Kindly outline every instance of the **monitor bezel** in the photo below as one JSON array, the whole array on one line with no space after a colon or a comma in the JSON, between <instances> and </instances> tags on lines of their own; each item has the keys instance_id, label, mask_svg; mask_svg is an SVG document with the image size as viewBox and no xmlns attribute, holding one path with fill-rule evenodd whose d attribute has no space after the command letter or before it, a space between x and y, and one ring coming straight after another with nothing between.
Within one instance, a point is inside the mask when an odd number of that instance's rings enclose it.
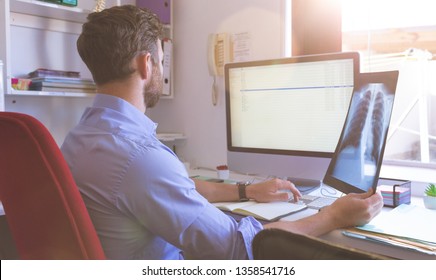
<instances>
[{"instance_id":1,"label":"monitor bezel","mask_svg":"<svg viewBox=\"0 0 436 280\"><path fill-rule=\"evenodd\" d=\"M337 178L332 174L337 162L337 157L339 153L339 149L341 148L341 141L344 137L346 122L345 122L337 145L335 149L335 152L330 162L322 182L324 184L334 188L339 191L346 194L351 193L363 193L367 191ZM390 71L376 72L360 73L356 81L354 90L353 91L353 96L360 85L371 83L384 83L389 85L393 91L394 100L398 81L399 71L395 70ZM368 190L372 189L375 193L377 186L383 159L389 128L389 124L381 148L379 157L376 163L376 171L374 177L375 178L372 184ZM347 119L350 112L351 102L347 114ZM391 110L390 119L391 118L392 112Z\"/></svg>"},{"instance_id":2,"label":"monitor bezel","mask_svg":"<svg viewBox=\"0 0 436 280\"><path fill-rule=\"evenodd\" d=\"M360 56L358 52L339 52L337 53L331 53L311 55L296 56L276 59L262 60L242 62L227 63L225 66L225 96L226 118L227 142L227 149L231 152L253 153L297 156L310 157L331 158L335 151L329 152L312 151L292 150L275 149L255 148L251 148L236 146L232 144L231 126L230 97L229 75L229 71L234 68L262 66L281 64L302 63L306 62L327 61L336 60L353 59L353 69L354 83L356 82L360 69Z\"/></svg>"}]
</instances>

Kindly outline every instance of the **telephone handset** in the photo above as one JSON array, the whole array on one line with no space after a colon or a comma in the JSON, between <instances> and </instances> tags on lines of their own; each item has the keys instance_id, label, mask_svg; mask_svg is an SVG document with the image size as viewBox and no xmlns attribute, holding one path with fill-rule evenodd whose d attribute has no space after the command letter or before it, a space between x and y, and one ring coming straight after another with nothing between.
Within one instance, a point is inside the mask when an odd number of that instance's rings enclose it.
<instances>
[{"instance_id":1,"label":"telephone handset","mask_svg":"<svg viewBox=\"0 0 436 280\"><path fill-rule=\"evenodd\" d=\"M224 76L224 64L231 61L230 42L228 33L219 33L217 34L209 34L209 51L208 55L209 59L209 71L212 76Z\"/></svg>"},{"instance_id":2,"label":"telephone handset","mask_svg":"<svg viewBox=\"0 0 436 280\"><path fill-rule=\"evenodd\" d=\"M212 90L212 97L213 105L216 105L217 103L218 90L216 80L218 76L224 76L224 67L225 63L230 62L232 59L231 45L230 41L229 34L225 33L218 33L209 35L208 50L208 61L209 73L214 79Z\"/></svg>"}]
</instances>

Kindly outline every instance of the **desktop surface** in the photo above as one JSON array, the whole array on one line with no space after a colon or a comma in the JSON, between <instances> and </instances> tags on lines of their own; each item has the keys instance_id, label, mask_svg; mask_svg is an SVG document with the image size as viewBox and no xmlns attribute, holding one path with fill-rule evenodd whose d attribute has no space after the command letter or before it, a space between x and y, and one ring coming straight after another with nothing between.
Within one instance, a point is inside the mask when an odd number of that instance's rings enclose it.
<instances>
[{"instance_id":1,"label":"desktop surface","mask_svg":"<svg viewBox=\"0 0 436 280\"><path fill-rule=\"evenodd\" d=\"M412 260L436 260L436 255L431 255L399 247L356 238L345 236L342 229L338 229L319 237L332 242L359 249L399 259ZM418 205L423 207L422 197L412 197L411 205ZM394 208L390 207L384 207L382 211L385 212L391 211Z\"/></svg>"},{"instance_id":2,"label":"desktop surface","mask_svg":"<svg viewBox=\"0 0 436 280\"><path fill-rule=\"evenodd\" d=\"M334 243L386 256L398 259L415 260L436 260L436 255L430 255L394 246L387 245L366 240L363 240L346 236L343 233L344 229L337 229L319 237L321 238ZM319 211L315 209L308 208L282 218L280 219L284 221L294 221L314 214ZM268 179L267 177L257 176L252 176L230 172L230 179L236 181L246 181L259 182ZM199 169L188 169L190 176L202 176L216 178L217 174L215 170ZM418 197L412 197L412 204L423 206L422 197ZM313 194L316 195L323 195L323 185L321 187L315 190ZM389 211L393 209L392 207L384 207L382 211ZM341 194L338 190L334 195L339 197ZM390 179L385 182L392 182L392 180Z\"/></svg>"}]
</instances>

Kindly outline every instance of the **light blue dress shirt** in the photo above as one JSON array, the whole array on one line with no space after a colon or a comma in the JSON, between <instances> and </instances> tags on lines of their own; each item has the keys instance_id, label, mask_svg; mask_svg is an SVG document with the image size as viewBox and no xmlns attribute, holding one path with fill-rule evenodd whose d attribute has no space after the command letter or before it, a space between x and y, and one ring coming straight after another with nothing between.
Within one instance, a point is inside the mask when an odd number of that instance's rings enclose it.
<instances>
[{"instance_id":1,"label":"light blue dress shirt","mask_svg":"<svg viewBox=\"0 0 436 280\"><path fill-rule=\"evenodd\" d=\"M145 115L129 103L119 98L98 93L92 106L86 109L78 125L69 132L61 148L63 154L70 168L82 195L100 239L106 255L110 259L182 259L187 256L198 259L241 259L252 258L251 242L255 234L262 229L262 225L252 217L243 218L239 223L216 208L196 191L194 182L190 179L184 166L173 152L156 138L156 124Z\"/></svg>"}]
</instances>

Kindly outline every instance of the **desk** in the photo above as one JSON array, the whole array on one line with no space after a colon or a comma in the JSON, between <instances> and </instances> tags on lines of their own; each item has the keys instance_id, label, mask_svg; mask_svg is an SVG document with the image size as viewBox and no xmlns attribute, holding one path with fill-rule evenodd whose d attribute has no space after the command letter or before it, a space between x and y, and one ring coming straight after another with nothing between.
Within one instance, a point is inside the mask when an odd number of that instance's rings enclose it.
<instances>
[{"instance_id":1,"label":"desk","mask_svg":"<svg viewBox=\"0 0 436 280\"><path fill-rule=\"evenodd\" d=\"M364 240L348 237L343 235L341 230L335 230L319 237L322 239L338 244L359 249L362 250L387 256L395 258L411 260L436 260L436 256L429 255L401 248ZM281 219L285 221L294 221L314 214L318 211L311 209L308 209L295 213ZM201 169L193 169L189 171L190 176L196 175L210 177L217 177L217 171ZM254 178L252 177L244 175L231 173L230 179L238 181L249 180L249 181ZM412 204L423 204L421 197L412 197ZM388 211L393 209L385 206L383 211ZM253 179L260 181L263 178L256 178Z\"/></svg>"}]
</instances>

